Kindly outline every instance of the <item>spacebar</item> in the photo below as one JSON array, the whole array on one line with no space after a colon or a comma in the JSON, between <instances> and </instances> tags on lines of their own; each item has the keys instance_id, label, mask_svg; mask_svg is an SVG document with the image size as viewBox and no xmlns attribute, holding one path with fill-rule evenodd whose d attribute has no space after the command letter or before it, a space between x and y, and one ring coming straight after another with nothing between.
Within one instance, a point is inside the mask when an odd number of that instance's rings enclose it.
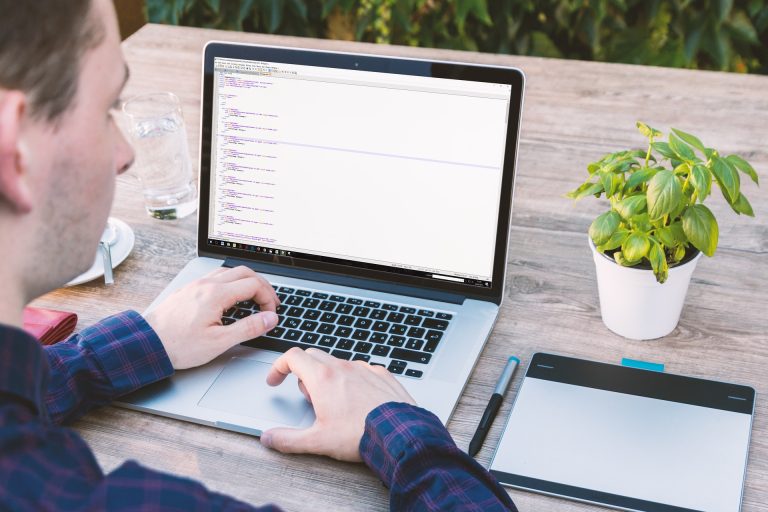
<instances>
[{"instance_id":1,"label":"spacebar","mask_svg":"<svg viewBox=\"0 0 768 512\"><path fill-rule=\"evenodd\" d=\"M285 352L291 348L298 347L302 349L305 349L313 345L283 340L266 336L260 336L262 337L251 339L241 344L249 347L280 352Z\"/></svg>"}]
</instances>

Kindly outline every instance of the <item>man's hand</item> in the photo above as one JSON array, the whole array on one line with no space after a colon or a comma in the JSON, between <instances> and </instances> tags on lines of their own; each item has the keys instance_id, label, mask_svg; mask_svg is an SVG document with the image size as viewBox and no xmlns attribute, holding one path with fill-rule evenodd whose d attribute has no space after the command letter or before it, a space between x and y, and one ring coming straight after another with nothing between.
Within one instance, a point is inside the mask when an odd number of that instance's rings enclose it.
<instances>
[{"instance_id":1,"label":"man's hand","mask_svg":"<svg viewBox=\"0 0 768 512\"><path fill-rule=\"evenodd\" d=\"M281 384L289 372L298 376L300 389L313 405L316 417L315 423L307 429L275 428L264 432L261 437L262 444L285 453L310 453L324 455L340 460L360 462L359 445L364 432L365 420L370 411L382 404L393 401L415 404L414 400L397 380L383 367L370 365L362 361L351 362L338 359L319 349L310 348L305 351L297 348L292 348L275 361L267 377L268 384L274 386Z\"/></svg>"},{"instance_id":2,"label":"man's hand","mask_svg":"<svg viewBox=\"0 0 768 512\"><path fill-rule=\"evenodd\" d=\"M278 318L275 312L279 301L272 286L265 279L245 266L233 268L219 268L202 278L177 291L146 316L146 320L158 335L175 369L185 369L205 364L236 344L263 335L277 324ZM251 299L260 306L261 312L239 320L228 326L222 326L221 315L236 302Z\"/></svg>"}]
</instances>

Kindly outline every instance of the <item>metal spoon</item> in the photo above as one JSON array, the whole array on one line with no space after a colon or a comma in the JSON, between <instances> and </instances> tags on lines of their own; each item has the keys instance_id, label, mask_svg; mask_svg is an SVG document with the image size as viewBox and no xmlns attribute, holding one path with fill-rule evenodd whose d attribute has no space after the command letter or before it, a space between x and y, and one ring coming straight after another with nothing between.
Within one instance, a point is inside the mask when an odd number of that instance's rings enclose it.
<instances>
[{"instance_id":1,"label":"metal spoon","mask_svg":"<svg viewBox=\"0 0 768 512\"><path fill-rule=\"evenodd\" d=\"M99 243L99 248L102 255L104 270L104 283L110 285L114 283L113 276L113 269L111 251L111 246L115 244L117 240L117 230L113 224L109 220L103 233Z\"/></svg>"}]
</instances>

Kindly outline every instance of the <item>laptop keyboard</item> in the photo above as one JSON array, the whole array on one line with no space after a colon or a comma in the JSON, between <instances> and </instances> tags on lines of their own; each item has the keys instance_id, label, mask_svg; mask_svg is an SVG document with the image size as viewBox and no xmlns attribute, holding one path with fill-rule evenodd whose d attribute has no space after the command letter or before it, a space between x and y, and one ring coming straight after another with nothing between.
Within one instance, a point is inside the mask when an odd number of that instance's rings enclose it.
<instances>
[{"instance_id":1,"label":"laptop keyboard","mask_svg":"<svg viewBox=\"0 0 768 512\"><path fill-rule=\"evenodd\" d=\"M352 296L331 294L312 290L273 285L282 304L276 309L280 319L278 325L264 336L242 343L247 346L280 352L284 352L293 347L304 349L311 347L323 350L336 357L347 360L362 360L375 365L384 366L394 374L420 379L438 347L453 317L450 313L398 304L378 302ZM251 300L239 302L224 312L222 323L226 325L259 311L258 305Z\"/></svg>"}]
</instances>

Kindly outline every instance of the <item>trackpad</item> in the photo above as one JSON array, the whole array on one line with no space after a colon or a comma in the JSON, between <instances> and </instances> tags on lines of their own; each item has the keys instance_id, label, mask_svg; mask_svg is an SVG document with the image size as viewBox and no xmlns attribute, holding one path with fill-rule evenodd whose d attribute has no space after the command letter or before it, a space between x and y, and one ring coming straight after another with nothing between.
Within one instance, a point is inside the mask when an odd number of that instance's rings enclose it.
<instances>
[{"instance_id":1,"label":"trackpad","mask_svg":"<svg viewBox=\"0 0 768 512\"><path fill-rule=\"evenodd\" d=\"M299 426L307 413L312 412L312 407L298 388L297 379L294 375L290 374L280 386L270 387L265 383L271 364L248 358L234 357L224 368L199 402L199 406L245 416L264 419L291 426Z\"/></svg>"}]
</instances>

